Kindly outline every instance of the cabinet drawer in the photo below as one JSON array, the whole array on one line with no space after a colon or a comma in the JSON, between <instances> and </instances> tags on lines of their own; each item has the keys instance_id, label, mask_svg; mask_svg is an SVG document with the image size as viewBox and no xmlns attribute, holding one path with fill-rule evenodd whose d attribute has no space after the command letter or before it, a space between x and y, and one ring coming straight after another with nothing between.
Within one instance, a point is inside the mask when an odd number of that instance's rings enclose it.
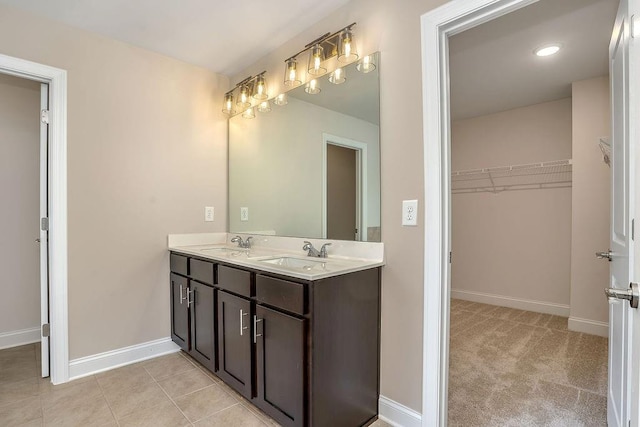
<instances>
[{"instance_id":1,"label":"cabinet drawer","mask_svg":"<svg viewBox=\"0 0 640 427\"><path fill-rule=\"evenodd\" d=\"M225 266L218 266L218 281L217 285L221 288L240 295L248 297L251 297L251 275L249 272Z\"/></svg>"},{"instance_id":2,"label":"cabinet drawer","mask_svg":"<svg viewBox=\"0 0 640 427\"><path fill-rule=\"evenodd\" d=\"M214 284L214 267L213 263L205 261L194 259L190 259L190 277L200 282L212 285Z\"/></svg>"},{"instance_id":3,"label":"cabinet drawer","mask_svg":"<svg viewBox=\"0 0 640 427\"><path fill-rule=\"evenodd\" d=\"M303 315L305 312L305 302L304 285L284 280L262 275L256 275L256 299L260 302L291 312Z\"/></svg>"},{"instance_id":4,"label":"cabinet drawer","mask_svg":"<svg viewBox=\"0 0 640 427\"><path fill-rule=\"evenodd\" d=\"M170 271L187 276L188 272L188 268L187 265L188 259L187 257L171 253L170 256Z\"/></svg>"}]
</instances>

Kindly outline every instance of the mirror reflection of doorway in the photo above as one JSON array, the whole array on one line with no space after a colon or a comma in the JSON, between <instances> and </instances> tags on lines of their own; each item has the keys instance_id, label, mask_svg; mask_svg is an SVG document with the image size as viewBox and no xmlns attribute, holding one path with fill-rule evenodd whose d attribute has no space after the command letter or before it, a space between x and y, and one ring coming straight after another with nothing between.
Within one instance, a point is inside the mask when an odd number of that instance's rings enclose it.
<instances>
[{"instance_id":1,"label":"mirror reflection of doorway","mask_svg":"<svg viewBox=\"0 0 640 427\"><path fill-rule=\"evenodd\" d=\"M342 240L359 240L357 224L357 201L358 197L357 184L357 173L358 151L351 148L328 144L327 149L327 238Z\"/></svg>"}]
</instances>

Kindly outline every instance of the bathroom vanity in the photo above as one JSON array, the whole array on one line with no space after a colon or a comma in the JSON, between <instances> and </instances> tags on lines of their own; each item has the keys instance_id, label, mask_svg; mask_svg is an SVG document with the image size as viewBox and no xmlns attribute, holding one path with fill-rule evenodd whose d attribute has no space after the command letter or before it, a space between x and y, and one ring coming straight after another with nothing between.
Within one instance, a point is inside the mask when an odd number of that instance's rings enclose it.
<instances>
[{"instance_id":1,"label":"bathroom vanity","mask_svg":"<svg viewBox=\"0 0 640 427\"><path fill-rule=\"evenodd\" d=\"M178 345L247 399L284 426L340 426L351 427L369 424L377 418L379 390L380 298L380 269L383 260L315 258L261 248L243 250L226 245L170 246L171 324L172 338Z\"/></svg>"}]
</instances>

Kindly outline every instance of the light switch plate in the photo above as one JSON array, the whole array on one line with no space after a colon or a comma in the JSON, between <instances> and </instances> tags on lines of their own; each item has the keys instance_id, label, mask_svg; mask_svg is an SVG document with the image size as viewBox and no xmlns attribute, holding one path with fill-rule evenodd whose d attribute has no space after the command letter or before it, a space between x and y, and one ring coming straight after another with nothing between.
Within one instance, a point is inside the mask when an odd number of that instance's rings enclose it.
<instances>
[{"instance_id":1,"label":"light switch plate","mask_svg":"<svg viewBox=\"0 0 640 427\"><path fill-rule=\"evenodd\" d=\"M417 226L418 204L418 200L404 200L402 203L402 226Z\"/></svg>"},{"instance_id":2,"label":"light switch plate","mask_svg":"<svg viewBox=\"0 0 640 427\"><path fill-rule=\"evenodd\" d=\"M205 217L204 221L207 222L213 222L214 220L214 207L205 207Z\"/></svg>"},{"instance_id":3,"label":"light switch plate","mask_svg":"<svg viewBox=\"0 0 640 427\"><path fill-rule=\"evenodd\" d=\"M249 211L248 207L241 207L240 210L240 220L243 221L248 221L249 219Z\"/></svg>"}]
</instances>

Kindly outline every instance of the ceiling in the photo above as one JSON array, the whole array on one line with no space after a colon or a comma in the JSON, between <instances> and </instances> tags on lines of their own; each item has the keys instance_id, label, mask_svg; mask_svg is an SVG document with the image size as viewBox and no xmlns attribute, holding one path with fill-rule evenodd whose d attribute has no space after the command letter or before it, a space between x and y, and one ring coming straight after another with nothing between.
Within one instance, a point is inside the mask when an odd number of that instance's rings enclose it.
<instances>
[{"instance_id":1,"label":"ceiling","mask_svg":"<svg viewBox=\"0 0 640 427\"><path fill-rule=\"evenodd\" d=\"M230 1L192 0L0 0L1 4L32 12L62 23L79 28L207 68L215 72L230 76L235 74L278 47L350 0L271 0L267 2L258 0L234 0Z\"/></svg>"},{"instance_id":2,"label":"ceiling","mask_svg":"<svg viewBox=\"0 0 640 427\"><path fill-rule=\"evenodd\" d=\"M450 38L450 64L451 110L453 119L467 118L563 98L571 96L571 82L608 74L608 46L619 0L542 0L534 4L454 36ZM561 43L563 47L558 54L547 57L538 57L532 53L539 46L556 42Z\"/></svg>"}]
</instances>

